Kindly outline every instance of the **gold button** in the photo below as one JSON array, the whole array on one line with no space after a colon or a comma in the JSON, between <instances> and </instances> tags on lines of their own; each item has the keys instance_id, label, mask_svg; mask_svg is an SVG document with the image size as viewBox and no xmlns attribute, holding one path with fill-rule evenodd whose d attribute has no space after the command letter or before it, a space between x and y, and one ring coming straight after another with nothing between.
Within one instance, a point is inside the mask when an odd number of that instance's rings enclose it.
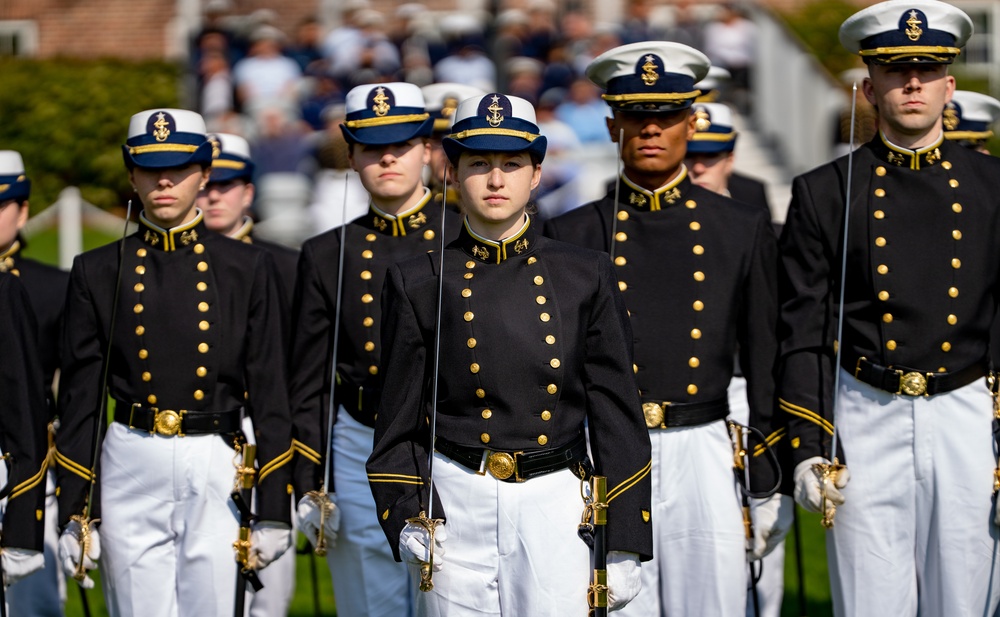
<instances>
[{"instance_id":1,"label":"gold button","mask_svg":"<svg viewBox=\"0 0 1000 617\"><path fill-rule=\"evenodd\" d=\"M688 200L685 202L685 206L689 209L694 209L697 205L695 201L693 200Z\"/></svg>"},{"instance_id":2,"label":"gold button","mask_svg":"<svg viewBox=\"0 0 1000 617\"><path fill-rule=\"evenodd\" d=\"M135 332L137 336L141 336L144 335L145 329L143 325L140 325L135 328Z\"/></svg>"},{"instance_id":3,"label":"gold button","mask_svg":"<svg viewBox=\"0 0 1000 617\"><path fill-rule=\"evenodd\" d=\"M489 409L484 409L481 414L482 418L485 419L490 419L492 415L492 411Z\"/></svg>"},{"instance_id":4,"label":"gold button","mask_svg":"<svg viewBox=\"0 0 1000 617\"><path fill-rule=\"evenodd\" d=\"M544 446L548 443L548 439L546 435L540 435L537 439L537 443L540 445Z\"/></svg>"},{"instance_id":5,"label":"gold button","mask_svg":"<svg viewBox=\"0 0 1000 617\"><path fill-rule=\"evenodd\" d=\"M541 414L541 419L544 421L548 421L551 419L552 415L550 411L546 410L544 410Z\"/></svg>"},{"instance_id":6,"label":"gold button","mask_svg":"<svg viewBox=\"0 0 1000 617\"><path fill-rule=\"evenodd\" d=\"M532 265L537 262L537 258L533 256L528 258L527 263L528 265Z\"/></svg>"},{"instance_id":7,"label":"gold button","mask_svg":"<svg viewBox=\"0 0 1000 617\"><path fill-rule=\"evenodd\" d=\"M365 249L362 253L362 257L365 259L372 259L373 257L373 253L370 249Z\"/></svg>"},{"instance_id":8,"label":"gold button","mask_svg":"<svg viewBox=\"0 0 1000 617\"><path fill-rule=\"evenodd\" d=\"M144 291L144 284L140 282L141 283L137 283L134 287L134 291L137 293L140 293Z\"/></svg>"},{"instance_id":9,"label":"gold button","mask_svg":"<svg viewBox=\"0 0 1000 617\"><path fill-rule=\"evenodd\" d=\"M692 307L694 311L699 312L703 310L704 308L704 304L701 300L697 300L693 303Z\"/></svg>"},{"instance_id":10,"label":"gold button","mask_svg":"<svg viewBox=\"0 0 1000 617\"><path fill-rule=\"evenodd\" d=\"M544 305L547 301L546 297L539 295L541 296L537 296L535 300L538 305Z\"/></svg>"},{"instance_id":11,"label":"gold button","mask_svg":"<svg viewBox=\"0 0 1000 617\"><path fill-rule=\"evenodd\" d=\"M475 338L469 338L467 341L467 345L471 350L471 348L475 348L477 342Z\"/></svg>"},{"instance_id":12,"label":"gold button","mask_svg":"<svg viewBox=\"0 0 1000 617\"><path fill-rule=\"evenodd\" d=\"M475 268L476 264L474 261L468 260L465 265L467 269L471 269Z\"/></svg>"},{"instance_id":13,"label":"gold button","mask_svg":"<svg viewBox=\"0 0 1000 617\"><path fill-rule=\"evenodd\" d=\"M957 213L961 213L963 209L962 205L959 203L954 203L953 202L952 207L953 212Z\"/></svg>"},{"instance_id":14,"label":"gold button","mask_svg":"<svg viewBox=\"0 0 1000 617\"><path fill-rule=\"evenodd\" d=\"M874 193L876 197L884 197L886 194L885 190L881 188L877 188Z\"/></svg>"},{"instance_id":15,"label":"gold button","mask_svg":"<svg viewBox=\"0 0 1000 617\"><path fill-rule=\"evenodd\" d=\"M199 329L203 331L206 331L210 329L210 323L204 320L199 322Z\"/></svg>"},{"instance_id":16,"label":"gold button","mask_svg":"<svg viewBox=\"0 0 1000 617\"><path fill-rule=\"evenodd\" d=\"M204 282L199 282L196 286L197 290L202 292L206 291L208 288L207 284Z\"/></svg>"},{"instance_id":17,"label":"gold button","mask_svg":"<svg viewBox=\"0 0 1000 617\"><path fill-rule=\"evenodd\" d=\"M552 335L547 335L545 338L545 342L550 345L554 344L556 340L554 336Z\"/></svg>"},{"instance_id":18,"label":"gold button","mask_svg":"<svg viewBox=\"0 0 1000 617\"><path fill-rule=\"evenodd\" d=\"M141 258L147 256L147 250L144 248L139 248L137 251L136 255Z\"/></svg>"},{"instance_id":19,"label":"gold button","mask_svg":"<svg viewBox=\"0 0 1000 617\"><path fill-rule=\"evenodd\" d=\"M941 347L942 351L946 352L950 351L952 347L950 343L946 341L942 343Z\"/></svg>"},{"instance_id":20,"label":"gold button","mask_svg":"<svg viewBox=\"0 0 1000 617\"><path fill-rule=\"evenodd\" d=\"M147 350L143 348L138 351L138 357L141 359L147 359L149 354Z\"/></svg>"},{"instance_id":21,"label":"gold button","mask_svg":"<svg viewBox=\"0 0 1000 617\"><path fill-rule=\"evenodd\" d=\"M436 234L433 230L425 230L423 233L423 237L424 239L429 241L434 239Z\"/></svg>"},{"instance_id":22,"label":"gold button","mask_svg":"<svg viewBox=\"0 0 1000 617\"><path fill-rule=\"evenodd\" d=\"M949 181L949 185L953 188L957 188L959 185L959 183L957 179L950 179Z\"/></svg>"},{"instance_id":23,"label":"gold button","mask_svg":"<svg viewBox=\"0 0 1000 617\"><path fill-rule=\"evenodd\" d=\"M378 374L378 368L376 365L372 365L369 367L369 371L370 375L374 375L373 376Z\"/></svg>"},{"instance_id":24,"label":"gold button","mask_svg":"<svg viewBox=\"0 0 1000 617\"><path fill-rule=\"evenodd\" d=\"M133 309L135 314L139 314L143 312L144 308L142 304L136 304Z\"/></svg>"},{"instance_id":25,"label":"gold button","mask_svg":"<svg viewBox=\"0 0 1000 617\"><path fill-rule=\"evenodd\" d=\"M880 264L877 268L877 272L880 274L884 275L888 273L889 269L885 264Z\"/></svg>"},{"instance_id":26,"label":"gold button","mask_svg":"<svg viewBox=\"0 0 1000 617\"><path fill-rule=\"evenodd\" d=\"M543 284L544 280L542 276L535 276L533 279L533 283L537 286L539 286Z\"/></svg>"},{"instance_id":27,"label":"gold button","mask_svg":"<svg viewBox=\"0 0 1000 617\"><path fill-rule=\"evenodd\" d=\"M951 325L953 325L957 324L958 319L956 315L950 313L947 317L947 323Z\"/></svg>"},{"instance_id":28,"label":"gold button","mask_svg":"<svg viewBox=\"0 0 1000 617\"><path fill-rule=\"evenodd\" d=\"M875 242L876 246L881 247L882 247L886 246L886 239L883 237L876 237Z\"/></svg>"},{"instance_id":29,"label":"gold button","mask_svg":"<svg viewBox=\"0 0 1000 617\"><path fill-rule=\"evenodd\" d=\"M372 327L372 326L374 322L373 318L369 316L363 319L363 323L364 327Z\"/></svg>"},{"instance_id":30,"label":"gold button","mask_svg":"<svg viewBox=\"0 0 1000 617\"><path fill-rule=\"evenodd\" d=\"M200 312L207 312L209 309L209 305L208 303L203 301L199 303L197 307Z\"/></svg>"},{"instance_id":31,"label":"gold button","mask_svg":"<svg viewBox=\"0 0 1000 617\"><path fill-rule=\"evenodd\" d=\"M156 404L157 400L157 399L156 395L152 394L151 394L147 396L147 399L148 403L152 404Z\"/></svg>"},{"instance_id":32,"label":"gold button","mask_svg":"<svg viewBox=\"0 0 1000 617\"><path fill-rule=\"evenodd\" d=\"M622 256L617 256L614 261L615 265L619 266L623 266L627 264L627 260L626 258Z\"/></svg>"},{"instance_id":33,"label":"gold button","mask_svg":"<svg viewBox=\"0 0 1000 617\"><path fill-rule=\"evenodd\" d=\"M207 353L209 350L209 344L203 342L199 344L197 348L200 353Z\"/></svg>"},{"instance_id":34,"label":"gold button","mask_svg":"<svg viewBox=\"0 0 1000 617\"><path fill-rule=\"evenodd\" d=\"M630 214L626 211L619 211L617 215L618 220L620 221L624 221L628 220Z\"/></svg>"},{"instance_id":35,"label":"gold button","mask_svg":"<svg viewBox=\"0 0 1000 617\"><path fill-rule=\"evenodd\" d=\"M549 394L552 395L556 394L558 390L558 387L554 384L549 384L546 389Z\"/></svg>"},{"instance_id":36,"label":"gold button","mask_svg":"<svg viewBox=\"0 0 1000 617\"><path fill-rule=\"evenodd\" d=\"M895 340L890 340L886 342L886 348L891 351L895 350L897 348L897 344Z\"/></svg>"},{"instance_id":37,"label":"gold button","mask_svg":"<svg viewBox=\"0 0 1000 617\"><path fill-rule=\"evenodd\" d=\"M957 258L953 258L951 261L951 264L954 269L959 269L961 266L961 260Z\"/></svg>"},{"instance_id":38,"label":"gold button","mask_svg":"<svg viewBox=\"0 0 1000 617\"><path fill-rule=\"evenodd\" d=\"M467 322L471 322L474 318L474 313L470 311L465 313L464 314L464 320Z\"/></svg>"},{"instance_id":39,"label":"gold button","mask_svg":"<svg viewBox=\"0 0 1000 617\"><path fill-rule=\"evenodd\" d=\"M626 291L628 287L627 283L623 281L619 281L618 284L620 291L624 292Z\"/></svg>"},{"instance_id":40,"label":"gold button","mask_svg":"<svg viewBox=\"0 0 1000 617\"><path fill-rule=\"evenodd\" d=\"M208 270L208 266L207 262L203 261L199 261L197 265L197 270L201 272L205 272Z\"/></svg>"},{"instance_id":41,"label":"gold button","mask_svg":"<svg viewBox=\"0 0 1000 617\"><path fill-rule=\"evenodd\" d=\"M883 301L887 301L890 297L890 293L884 290L878 293L878 298Z\"/></svg>"},{"instance_id":42,"label":"gold button","mask_svg":"<svg viewBox=\"0 0 1000 617\"><path fill-rule=\"evenodd\" d=\"M371 280L372 276L371 272L367 270L363 270L360 274L361 279L366 281Z\"/></svg>"},{"instance_id":43,"label":"gold button","mask_svg":"<svg viewBox=\"0 0 1000 617\"><path fill-rule=\"evenodd\" d=\"M875 171L876 171L877 176L885 176L886 172L886 168L882 166L878 166Z\"/></svg>"},{"instance_id":44,"label":"gold button","mask_svg":"<svg viewBox=\"0 0 1000 617\"><path fill-rule=\"evenodd\" d=\"M365 236L365 240L368 242L374 242L377 238L377 236L373 233L369 233Z\"/></svg>"},{"instance_id":45,"label":"gold button","mask_svg":"<svg viewBox=\"0 0 1000 617\"><path fill-rule=\"evenodd\" d=\"M480 437L482 443L489 443L490 439L490 435L487 433L482 433Z\"/></svg>"},{"instance_id":46,"label":"gold button","mask_svg":"<svg viewBox=\"0 0 1000 617\"><path fill-rule=\"evenodd\" d=\"M873 214L875 218L881 220L885 218L885 214L884 211L880 210L876 210Z\"/></svg>"},{"instance_id":47,"label":"gold button","mask_svg":"<svg viewBox=\"0 0 1000 617\"><path fill-rule=\"evenodd\" d=\"M624 242L627 241L628 235L624 232L617 232L615 237L616 241L620 242Z\"/></svg>"},{"instance_id":48,"label":"gold button","mask_svg":"<svg viewBox=\"0 0 1000 617\"><path fill-rule=\"evenodd\" d=\"M199 243L194 246L193 249L196 254L200 254L204 253L205 249L204 245L203 245Z\"/></svg>"},{"instance_id":49,"label":"gold button","mask_svg":"<svg viewBox=\"0 0 1000 617\"><path fill-rule=\"evenodd\" d=\"M484 389L480 388L478 388L475 393L476 393L477 398L481 399L486 397L486 393Z\"/></svg>"},{"instance_id":50,"label":"gold button","mask_svg":"<svg viewBox=\"0 0 1000 617\"><path fill-rule=\"evenodd\" d=\"M689 229L693 231L698 231L702 228L701 227L700 223L696 221L692 221L689 225Z\"/></svg>"},{"instance_id":51,"label":"gold button","mask_svg":"<svg viewBox=\"0 0 1000 617\"><path fill-rule=\"evenodd\" d=\"M954 240L961 240L962 238L962 232L959 230L953 230L952 232L952 236Z\"/></svg>"},{"instance_id":52,"label":"gold button","mask_svg":"<svg viewBox=\"0 0 1000 617\"><path fill-rule=\"evenodd\" d=\"M947 372L947 371L946 367L939 367L938 370L938 372L942 373Z\"/></svg>"},{"instance_id":53,"label":"gold button","mask_svg":"<svg viewBox=\"0 0 1000 617\"><path fill-rule=\"evenodd\" d=\"M948 291L948 295L952 298L956 298L959 294L959 290L955 287L951 287Z\"/></svg>"},{"instance_id":54,"label":"gold button","mask_svg":"<svg viewBox=\"0 0 1000 617\"><path fill-rule=\"evenodd\" d=\"M542 322L549 322L551 318L549 313L542 312L539 317Z\"/></svg>"},{"instance_id":55,"label":"gold button","mask_svg":"<svg viewBox=\"0 0 1000 617\"><path fill-rule=\"evenodd\" d=\"M694 245L692 249L693 254L697 255L701 255L704 254L704 247L701 245Z\"/></svg>"},{"instance_id":56,"label":"gold button","mask_svg":"<svg viewBox=\"0 0 1000 617\"><path fill-rule=\"evenodd\" d=\"M480 370L480 365L477 363L472 363L470 366L470 372L473 374L477 374Z\"/></svg>"},{"instance_id":57,"label":"gold button","mask_svg":"<svg viewBox=\"0 0 1000 617\"><path fill-rule=\"evenodd\" d=\"M693 275L694 280L698 282L701 282L705 280L705 275L704 273L700 271L696 271Z\"/></svg>"},{"instance_id":58,"label":"gold button","mask_svg":"<svg viewBox=\"0 0 1000 617\"><path fill-rule=\"evenodd\" d=\"M473 291L469 288L464 288L461 293L462 297L467 298L471 297Z\"/></svg>"},{"instance_id":59,"label":"gold button","mask_svg":"<svg viewBox=\"0 0 1000 617\"><path fill-rule=\"evenodd\" d=\"M946 170L950 170L952 168L952 164L948 161L942 161L940 166Z\"/></svg>"},{"instance_id":60,"label":"gold button","mask_svg":"<svg viewBox=\"0 0 1000 617\"><path fill-rule=\"evenodd\" d=\"M139 265L135 268L135 272L140 275L144 275L146 271L146 270L145 266L141 265Z\"/></svg>"},{"instance_id":61,"label":"gold button","mask_svg":"<svg viewBox=\"0 0 1000 617\"><path fill-rule=\"evenodd\" d=\"M196 369L196 373L198 377L204 377L206 376L208 371L206 367L201 366Z\"/></svg>"},{"instance_id":62,"label":"gold button","mask_svg":"<svg viewBox=\"0 0 1000 617\"><path fill-rule=\"evenodd\" d=\"M888 324L892 322L893 320L893 316L889 313L884 313L882 317L883 322Z\"/></svg>"},{"instance_id":63,"label":"gold button","mask_svg":"<svg viewBox=\"0 0 1000 617\"><path fill-rule=\"evenodd\" d=\"M152 376L150 372L146 371L147 372L143 372L141 377L144 382L150 382L152 378Z\"/></svg>"},{"instance_id":64,"label":"gold button","mask_svg":"<svg viewBox=\"0 0 1000 617\"><path fill-rule=\"evenodd\" d=\"M367 293L362 296L361 301L366 304L372 303L374 299L372 295Z\"/></svg>"},{"instance_id":65,"label":"gold button","mask_svg":"<svg viewBox=\"0 0 1000 617\"><path fill-rule=\"evenodd\" d=\"M693 395L697 394L698 390L698 387L694 384L689 384L687 387L687 392L689 395Z\"/></svg>"},{"instance_id":66,"label":"gold button","mask_svg":"<svg viewBox=\"0 0 1000 617\"><path fill-rule=\"evenodd\" d=\"M467 280L471 280L474 276L474 274L470 272L463 274L463 278Z\"/></svg>"},{"instance_id":67,"label":"gold button","mask_svg":"<svg viewBox=\"0 0 1000 617\"><path fill-rule=\"evenodd\" d=\"M553 369L557 369L559 368L561 364L559 359L555 358L554 358L550 361L550 365Z\"/></svg>"},{"instance_id":68,"label":"gold button","mask_svg":"<svg viewBox=\"0 0 1000 617\"><path fill-rule=\"evenodd\" d=\"M690 334L691 338L696 340L701 338L702 334L702 332L698 329L696 328L691 330Z\"/></svg>"},{"instance_id":69,"label":"gold button","mask_svg":"<svg viewBox=\"0 0 1000 617\"><path fill-rule=\"evenodd\" d=\"M367 341L364 345L364 347L365 351L370 352L374 350L375 346L374 342L370 341Z\"/></svg>"},{"instance_id":70,"label":"gold button","mask_svg":"<svg viewBox=\"0 0 1000 617\"><path fill-rule=\"evenodd\" d=\"M634 363L632 367L633 369L633 373L636 374L637 374L639 369L637 365L635 364Z\"/></svg>"},{"instance_id":71,"label":"gold button","mask_svg":"<svg viewBox=\"0 0 1000 617\"><path fill-rule=\"evenodd\" d=\"M700 361L699 358L695 357L690 357L688 363L691 368L696 368L700 365Z\"/></svg>"}]
</instances>

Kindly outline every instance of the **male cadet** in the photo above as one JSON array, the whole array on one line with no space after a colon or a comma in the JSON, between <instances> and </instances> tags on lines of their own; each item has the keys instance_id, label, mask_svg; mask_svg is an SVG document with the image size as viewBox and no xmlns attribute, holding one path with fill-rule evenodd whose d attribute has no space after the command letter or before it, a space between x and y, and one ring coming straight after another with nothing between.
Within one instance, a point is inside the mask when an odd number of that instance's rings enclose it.
<instances>
[{"instance_id":1,"label":"male cadet","mask_svg":"<svg viewBox=\"0 0 1000 617\"><path fill-rule=\"evenodd\" d=\"M258 508L247 566L259 570L278 557L291 543L288 463L293 457L284 366L285 315L273 259L268 251L208 232L195 200L209 179L212 151L201 115L185 110L155 109L132 115L123 152L131 183L143 206L136 233L75 258L66 305L62 382L59 404L62 426L57 438L61 517L60 556L70 575L79 563L91 569L100 556L110 615L233 615L237 574L233 545L240 535L240 522L230 495L240 471L241 411L250 416L256 431ZM113 419L102 440L93 431L104 428L104 396L114 399ZM81 542L83 530L90 530L89 542ZM99 467L92 448L100 447ZM81 585L94 585L84 576Z\"/></svg>"},{"instance_id":2,"label":"male cadet","mask_svg":"<svg viewBox=\"0 0 1000 617\"><path fill-rule=\"evenodd\" d=\"M253 237L254 223L249 213L255 194L255 187L253 183L254 164L250 158L249 144L244 138L234 134L219 133L208 135L213 147L213 159L209 181L199 193L196 204L203 213L206 228L247 244L253 244L271 253L278 268L278 283L288 301L285 311L288 315L295 280L298 252L289 248ZM250 617L263 617L286 614L294 592L295 567L296 555L294 550L289 550L259 575L264 587L250 596L249 613ZM243 428L245 434L253 433L252 424L245 416Z\"/></svg>"},{"instance_id":3,"label":"male cadet","mask_svg":"<svg viewBox=\"0 0 1000 617\"><path fill-rule=\"evenodd\" d=\"M0 272L8 272L19 277L29 299L37 324L37 351L41 362L44 380L45 405L37 411L54 432L55 406L53 382L59 363L60 338L63 310L69 274L57 268L23 257L21 252L26 244L20 233L29 217L30 180L26 175L21 155L13 150L0 151ZM56 561L58 534L58 519L55 477L54 473L46 473L45 478L45 506L46 510L45 547L46 568L41 572L26 579L8 593L8 600L13 614L57 616L62 614L62 605L65 600L65 583ZM46 457L46 467L52 463L51 459Z\"/></svg>"},{"instance_id":4,"label":"male cadet","mask_svg":"<svg viewBox=\"0 0 1000 617\"><path fill-rule=\"evenodd\" d=\"M379 400L381 292L388 267L401 259L441 249L441 206L432 202L431 192L423 185L422 170L431 157L428 139L434 126L419 88L411 83L392 82L357 86L348 92L346 122L340 126L349 145L350 166L358 173L370 197L369 211L343 228L336 228L307 241L302 247L295 304L290 388L298 451L295 479L298 496L321 487L324 463L332 464L331 485L324 487L334 497L342 525L334 543L329 527L327 557L337 598L337 613L343 617L411 615L413 591L405 564L396 563L380 527L365 467L373 446L375 415ZM316 543L318 510L307 495L299 501L299 527ZM330 399L334 338L338 341L333 406ZM447 237L457 236L459 220L453 215ZM325 462L328 440L332 439L332 462ZM326 434L330 412L334 414L332 436ZM342 232L345 236L344 263L340 264ZM342 267L343 290L338 295L337 282ZM339 317L340 332L333 330Z\"/></svg>"},{"instance_id":5,"label":"male cadet","mask_svg":"<svg viewBox=\"0 0 1000 617\"><path fill-rule=\"evenodd\" d=\"M620 145L623 174L606 197L549 221L547 235L611 253L633 324L636 374L652 446L654 559L642 567L643 588L638 597L621 612L627 615L736 615L745 612L747 543L734 474L734 445L725 420L729 413L727 397L737 345L748 386L751 425L767 435L773 403L772 368L776 350L777 284L777 242L765 212L743 205L693 184L683 161L696 119L689 110L698 92L693 85L707 73L710 62L702 53L679 43L641 42L614 48L593 60L586 75L603 89L614 116L607 121L612 139ZM751 460L751 482L758 492L772 490L777 480L764 455ZM769 533L777 516L777 496L760 508L756 531ZM762 441L751 434L750 451Z\"/></svg>"},{"instance_id":6,"label":"male cadet","mask_svg":"<svg viewBox=\"0 0 1000 617\"><path fill-rule=\"evenodd\" d=\"M440 204L444 198L444 203L457 212L459 208L458 192L456 187L449 186L445 195L445 180L449 162L442 146L442 139L450 133L454 115L459 103L466 99L486 95L484 91L473 86L449 82L428 84L421 88L427 110L434 119L433 131L429 141L430 161L428 168L430 175L428 186L432 193L434 202Z\"/></svg>"},{"instance_id":7,"label":"male cadet","mask_svg":"<svg viewBox=\"0 0 1000 617\"><path fill-rule=\"evenodd\" d=\"M986 146L987 141L994 136L992 127L1000 117L1000 101L987 95L971 91L956 90L950 102L946 105L943 117L944 133L945 139L957 142L961 145L989 155L990 153Z\"/></svg>"},{"instance_id":8,"label":"male cadet","mask_svg":"<svg viewBox=\"0 0 1000 617\"><path fill-rule=\"evenodd\" d=\"M948 3L925 0L894 0L870 6L848 18L840 28L841 44L867 61L869 75L862 83L864 96L878 111L878 135L852 153L796 178L781 243L788 285L782 289L782 327L779 404L788 417L796 501L814 511L838 503L832 531L827 537L834 608L837 615L992 615L1000 600L1000 572L997 568L997 514L993 502L996 454L993 432L994 403L987 380L990 326L994 318L1000 274L1000 199L995 188L1000 162L943 139L942 115L956 85L947 69L973 31L969 16ZM812 465L836 458L848 467L828 477ZM840 304L844 307L841 338L835 342ZM839 391L833 392L834 371L839 371ZM846 232L846 268L842 264Z\"/></svg>"}]
</instances>

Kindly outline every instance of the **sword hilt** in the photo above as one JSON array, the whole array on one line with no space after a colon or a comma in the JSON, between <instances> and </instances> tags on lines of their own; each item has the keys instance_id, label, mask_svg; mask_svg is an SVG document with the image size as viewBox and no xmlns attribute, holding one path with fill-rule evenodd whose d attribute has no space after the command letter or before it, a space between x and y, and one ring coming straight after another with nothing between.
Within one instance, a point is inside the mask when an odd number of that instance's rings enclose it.
<instances>
[{"instance_id":1,"label":"sword hilt","mask_svg":"<svg viewBox=\"0 0 1000 617\"><path fill-rule=\"evenodd\" d=\"M317 539L314 549L314 553L319 556L325 556L328 552L325 530L325 526L333 509L333 504L328 494L323 486L319 490L306 492L306 496L316 505L320 513L320 524L317 533Z\"/></svg>"},{"instance_id":2,"label":"sword hilt","mask_svg":"<svg viewBox=\"0 0 1000 617\"><path fill-rule=\"evenodd\" d=\"M420 563L420 580L419 587L420 591L425 592L431 591L434 586L432 578L433 574L435 537L435 531L436 527L444 522L443 519L432 519L427 516L425 511L421 511L419 516L406 519L407 523L417 525L424 528L428 534L428 561Z\"/></svg>"},{"instance_id":3,"label":"sword hilt","mask_svg":"<svg viewBox=\"0 0 1000 617\"><path fill-rule=\"evenodd\" d=\"M821 498L820 509L822 516L821 523L825 529L832 529L834 525L834 521L836 513L836 505L829 500L827 496L827 489L831 482L835 484L840 473L844 469L844 465L840 464L836 457L832 463L817 463L812 466L820 481L820 486Z\"/></svg>"},{"instance_id":4,"label":"sword hilt","mask_svg":"<svg viewBox=\"0 0 1000 617\"><path fill-rule=\"evenodd\" d=\"M87 577L87 570L85 566L85 561L92 545L91 526L97 523L101 519L91 519L84 515L72 515L69 520L79 523L80 531L78 539L80 547L80 557L76 565L73 577L78 583L82 583Z\"/></svg>"}]
</instances>

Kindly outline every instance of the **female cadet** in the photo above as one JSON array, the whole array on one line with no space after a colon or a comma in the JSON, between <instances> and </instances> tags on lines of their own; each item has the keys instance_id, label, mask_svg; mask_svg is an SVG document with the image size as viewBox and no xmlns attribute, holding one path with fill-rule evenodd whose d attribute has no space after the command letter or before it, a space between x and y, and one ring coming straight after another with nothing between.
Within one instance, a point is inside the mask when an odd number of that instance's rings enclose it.
<instances>
[{"instance_id":1,"label":"female cadet","mask_svg":"<svg viewBox=\"0 0 1000 617\"><path fill-rule=\"evenodd\" d=\"M415 564L428 561L429 533L406 519L422 514L446 520L435 532L434 588L418 598L418 612L429 615L586 614L589 565L588 546L576 534L583 507L579 482L589 469L586 439L590 444L595 472L608 477L609 586L612 605L624 605L638 592L640 559L650 559L649 491L650 450L632 369L630 325L607 257L542 237L525 209L540 178L546 140L538 134L533 107L523 99L496 93L463 101L457 109L453 131L443 142L466 217L460 235L443 251L443 274L439 252L415 257L390 267L383 298L384 388L376 424L374 450L366 465L380 520L397 558ZM435 372L434 343L439 333L441 359ZM438 313L439 273L443 278L439 324ZM436 445L431 465L427 448Z\"/></svg>"}]
</instances>

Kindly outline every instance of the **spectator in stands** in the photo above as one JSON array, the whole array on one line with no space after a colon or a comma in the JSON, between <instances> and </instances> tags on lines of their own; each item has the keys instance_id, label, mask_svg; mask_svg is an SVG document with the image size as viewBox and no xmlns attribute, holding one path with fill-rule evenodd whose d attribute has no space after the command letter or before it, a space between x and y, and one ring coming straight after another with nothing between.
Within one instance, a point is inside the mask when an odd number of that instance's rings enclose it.
<instances>
[{"instance_id":1,"label":"spectator in stands","mask_svg":"<svg viewBox=\"0 0 1000 617\"><path fill-rule=\"evenodd\" d=\"M508 75L508 84L504 92L525 99L534 104L538 99L542 85L542 75L544 67L542 62L533 58L521 56L509 59L506 64L505 70Z\"/></svg>"},{"instance_id":2,"label":"spectator in stands","mask_svg":"<svg viewBox=\"0 0 1000 617\"><path fill-rule=\"evenodd\" d=\"M755 59L756 35L756 25L742 14L734 4L725 4L722 9L718 19L706 25L704 31L704 51L714 65L727 69L732 76L730 84L732 88L729 98L744 115L749 111L749 100L751 81L750 73Z\"/></svg>"},{"instance_id":3,"label":"spectator in stands","mask_svg":"<svg viewBox=\"0 0 1000 617\"><path fill-rule=\"evenodd\" d=\"M435 81L464 83L488 92L496 90L497 72L494 62L485 53L482 27L477 18L468 14L453 14L440 21L440 26L449 45L449 54L434 66Z\"/></svg>"},{"instance_id":4,"label":"spectator in stands","mask_svg":"<svg viewBox=\"0 0 1000 617\"><path fill-rule=\"evenodd\" d=\"M251 157L257 167L257 175L259 180L270 173L302 173L302 166L307 156L307 144L302 124L295 122L287 107L268 105L260 109L254 116L259 132L251 142Z\"/></svg>"},{"instance_id":5,"label":"spectator in stands","mask_svg":"<svg viewBox=\"0 0 1000 617\"><path fill-rule=\"evenodd\" d=\"M199 63L199 72L198 76L201 86L199 98L199 110L205 120L208 130L215 131L214 125L235 111L235 87L228 59L222 51L212 51L203 55Z\"/></svg>"},{"instance_id":6,"label":"spectator in stands","mask_svg":"<svg viewBox=\"0 0 1000 617\"><path fill-rule=\"evenodd\" d=\"M282 48L285 36L279 29L269 25L260 25L251 36L251 45L248 56L235 64L233 72L238 98L246 111L254 111L261 106L277 104L290 104L296 100L296 88L302 76L302 71L294 60L283 55Z\"/></svg>"},{"instance_id":7,"label":"spectator in stands","mask_svg":"<svg viewBox=\"0 0 1000 617\"><path fill-rule=\"evenodd\" d=\"M391 77L401 66L400 55L386 33L385 17L378 11L371 9L362 9L351 13L354 27L358 32L339 47L339 51L330 56L327 49L333 75L340 79L345 89L357 84L382 81Z\"/></svg>"},{"instance_id":8,"label":"spectator in stands","mask_svg":"<svg viewBox=\"0 0 1000 617\"><path fill-rule=\"evenodd\" d=\"M610 138L607 130L606 119L610 115L608 105L600 98L600 90L589 80L584 77L579 77L573 81L566 98L555 110L556 117L573 128L582 143L608 143Z\"/></svg>"},{"instance_id":9,"label":"spectator in stands","mask_svg":"<svg viewBox=\"0 0 1000 617\"><path fill-rule=\"evenodd\" d=\"M533 0L528 4L529 32L523 48L523 55L543 61L548 55L549 49L558 36L558 30L556 18L556 4L551 0Z\"/></svg>"},{"instance_id":10,"label":"spectator in stands","mask_svg":"<svg viewBox=\"0 0 1000 617\"><path fill-rule=\"evenodd\" d=\"M703 26L694 13L691 7L691 0L676 0L673 6L673 23L662 31L663 40L681 43L697 49L702 49L704 45Z\"/></svg>"},{"instance_id":11,"label":"spectator in stands","mask_svg":"<svg viewBox=\"0 0 1000 617\"><path fill-rule=\"evenodd\" d=\"M294 40L288 51L288 55L299 64L300 69L304 73L315 69L324 59L321 47L322 33L321 25L318 19L310 16L303 19L296 28Z\"/></svg>"}]
</instances>

